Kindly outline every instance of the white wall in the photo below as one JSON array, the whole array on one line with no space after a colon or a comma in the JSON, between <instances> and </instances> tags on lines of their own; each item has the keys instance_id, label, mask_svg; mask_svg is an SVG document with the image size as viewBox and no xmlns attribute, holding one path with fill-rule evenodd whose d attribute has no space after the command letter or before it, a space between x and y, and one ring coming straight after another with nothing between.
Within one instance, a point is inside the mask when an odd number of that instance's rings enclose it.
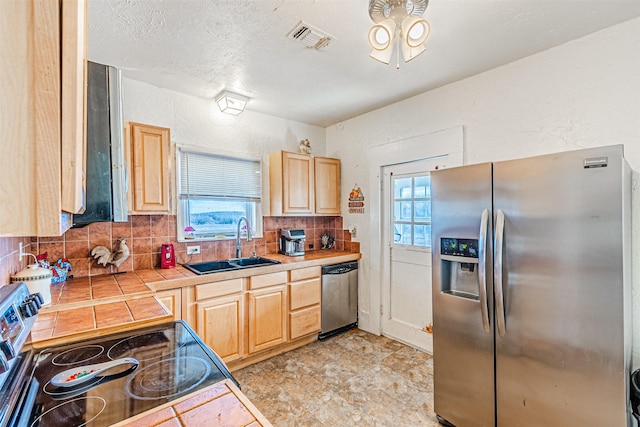
<instances>
[{"instance_id":1,"label":"white wall","mask_svg":"<svg viewBox=\"0 0 640 427\"><path fill-rule=\"evenodd\" d=\"M189 147L232 157L262 159L264 169L268 168L268 154L278 150L284 150L298 152L300 140L309 139L312 147L312 153L316 155L325 155L326 149L324 128L246 110L237 117L222 113L215 102L179 93L134 80L123 78L123 113L125 122L136 122L170 128L172 146ZM263 194L268 194L268 174L263 173ZM263 213L268 213L270 209L269 198L265 197L262 204ZM175 173L170 179L175 180ZM174 190L172 198L176 195Z\"/></svg>"},{"instance_id":2,"label":"white wall","mask_svg":"<svg viewBox=\"0 0 640 427\"><path fill-rule=\"evenodd\" d=\"M375 241L370 241L370 215L377 215L375 206L368 206L365 215L347 213L346 195L356 181L366 196L377 189L369 188L370 148L383 144L458 126L464 127L464 163L511 159L567 150L615 144L625 144L625 156L633 169L640 170L640 18L627 22L510 64L440 88L327 128L327 155L341 158L343 206L345 228L355 225L359 231L355 240L361 242L362 260L360 299L361 327L377 333L377 324L368 322L372 299L376 301L379 268L370 257ZM634 337L633 354L634 367L640 364L640 197L634 191L633 266ZM428 48L423 57L416 60L428 60Z\"/></svg>"},{"instance_id":3,"label":"white wall","mask_svg":"<svg viewBox=\"0 0 640 427\"><path fill-rule=\"evenodd\" d=\"M215 102L183 94L130 79L123 78L123 107L125 120L170 128L172 143L200 148L227 155L261 157L278 150L298 151L299 141L306 138L310 140L314 154L325 155L325 128L287 120L247 110L237 116L221 113Z\"/></svg>"}]
</instances>

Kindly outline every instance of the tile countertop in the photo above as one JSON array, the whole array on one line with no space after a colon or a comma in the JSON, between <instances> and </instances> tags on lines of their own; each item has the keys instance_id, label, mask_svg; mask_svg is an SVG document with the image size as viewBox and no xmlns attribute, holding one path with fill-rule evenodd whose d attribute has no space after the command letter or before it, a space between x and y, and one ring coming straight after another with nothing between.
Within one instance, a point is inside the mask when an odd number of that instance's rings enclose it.
<instances>
[{"instance_id":1,"label":"tile countertop","mask_svg":"<svg viewBox=\"0 0 640 427\"><path fill-rule=\"evenodd\" d=\"M181 266L172 269L135 271L124 273L71 279L52 286L52 304L42 308L31 334L31 345L36 348L58 345L106 334L169 322L173 320L173 315L157 300L155 290L169 289L295 269L357 260L361 258L361 253L334 251L314 251L297 257L272 254L265 257L280 261L280 264L202 275L197 275ZM270 423L232 382L227 380L117 424L117 427L148 427L152 426L197 427L215 422L219 425L257 427L271 427Z\"/></svg>"},{"instance_id":2,"label":"tile countertop","mask_svg":"<svg viewBox=\"0 0 640 427\"><path fill-rule=\"evenodd\" d=\"M117 424L111 427L178 427L223 426L272 427L272 425L246 397L231 381L226 380L182 398L176 400Z\"/></svg>"},{"instance_id":3,"label":"tile countertop","mask_svg":"<svg viewBox=\"0 0 640 427\"><path fill-rule=\"evenodd\" d=\"M174 316L155 298L155 291L195 285L313 266L333 264L361 259L361 253L331 251L309 251L303 256L291 257L279 254L269 254L264 257L280 261L280 264L201 275L195 274L181 266L171 269L159 269L141 270L124 273L75 278L51 286L52 304L41 308L38 319L31 332L31 343L34 348L42 348L90 338L101 335L165 323L172 321Z\"/></svg>"}]
</instances>

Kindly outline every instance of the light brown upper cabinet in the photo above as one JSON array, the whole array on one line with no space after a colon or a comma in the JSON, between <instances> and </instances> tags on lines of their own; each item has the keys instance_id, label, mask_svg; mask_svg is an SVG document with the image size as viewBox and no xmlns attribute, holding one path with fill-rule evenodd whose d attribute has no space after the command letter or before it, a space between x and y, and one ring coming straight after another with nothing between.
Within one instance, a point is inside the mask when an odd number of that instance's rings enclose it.
<instances>
[{"instance_id":1,"label":"light brown upper cabinet","mask_svg":"<svg viewBox=\"0 0 640 427\"><path fill-rule=\"evenodd\" d=\"M0 192L3 197L0 206L0 236L59 236L71 226L71 214L81 212L84 208L85 118L86 44L86 0L23 0L19 1L0 1L0 55L2 59L3 77L0 81L2 100L0 127L4 155L0 161L3 177L0 181Z\"/></svg>"},{"instance_id":2,"label":"light brown upper cabinet","mask_svg":"<svg viewBox=\"0 0 640 427\"><path fill-rule=\"evenodd\" d=\"M129 171L130 182L128 194L129 209L131 214L165 214L170 213L170 133L169 129L150 125L135 123L128 123L126 143L127 163Z\"/></svg>"},{"instance_id":3,"label":"light brown upper cabinet","mask_svg":"<svg viewBox=\"0 0 640 427\"><path fill-rule=\"evenodd\" d=\"M274 216L299 215L340 215L340 159L317 157L283 151L278 151L270 155L269 162L270 196L270 214Z\"/></svg>"},{"instance_id":4,"label":"light brown upper cabinet","mask_svg":"<svg viewBox=\"0 0 640 427\"><path fill-rule=\"evenodd\" d=\"M341 163L339 159L320 157L314 157L315 183L315 214L340 216L340 183L341 177L340 173Z\"/></svg>"}]
</instances>

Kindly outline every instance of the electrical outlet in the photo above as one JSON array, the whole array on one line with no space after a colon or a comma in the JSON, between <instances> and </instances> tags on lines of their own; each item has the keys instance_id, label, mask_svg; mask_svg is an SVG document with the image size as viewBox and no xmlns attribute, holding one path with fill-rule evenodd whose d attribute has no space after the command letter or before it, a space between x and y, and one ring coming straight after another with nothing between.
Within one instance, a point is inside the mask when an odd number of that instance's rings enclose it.
<instances>
[{"instance_id":1,"label":"electrical outlet","mask_svg":"<svg viewBox=\"0 0 640 427\"><path fill-rule=\"evenodd\" d=\"M197 246L187 246L187 255L200 254L200 247L199 245Z\"/></svg>"},{"instance_id":2,"label":"electrical outlet","mask_svg":"<svg viewBox=\"0 0 640 427\"><path fill-rule=\"evenodd\" d=\"M354 226L349 227L349 231L351 235L351 237L356 237L357 231L355 224Z\"/></svg>"}]
</instances>

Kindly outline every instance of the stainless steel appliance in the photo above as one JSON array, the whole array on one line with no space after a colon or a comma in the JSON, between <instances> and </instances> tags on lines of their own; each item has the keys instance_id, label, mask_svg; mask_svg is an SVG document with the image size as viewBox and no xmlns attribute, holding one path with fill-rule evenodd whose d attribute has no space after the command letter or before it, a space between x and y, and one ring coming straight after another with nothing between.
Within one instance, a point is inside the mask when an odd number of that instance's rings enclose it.
<instances>
[{"instance_id":1,"label":"stainless steel appliance","mask_svg":"<svg viewBox=\"0 0 640 427\"><path fill-rule=\"evenodd\" d=\"M124 139L124 123L122 110L121 73L117 68L88 61L87 66L87 103L86 140L87 144L86 157L86 180L85 211L80 215L73 215L73 226L81 227L94 222L112 221L125 223L128 219L128 209L126 197L127 184Z\"/></svg>"},{"instance_id":2,"label":"stainless steel appliance","mask_svg":"<svg viewBox=\"0 0 640 427\"><path fill-rule=\"evenodd\" d=\"M321 324L321 330L319 334L319 339L324 339L353 328L357 327L358 266L358 261L342 263L322 267L322 291L321 305L322 309Z\"/></svg>"},{"instance_id":3,"label":"stainless steel appliance","mask_svg":"<svg viewBox=\"0 0 640 427\"><path fill-rule=\"evenodd\" d=\"M519 160L472 165L436 171L431 174L432 198L434 357L434 406L440 420L460 427L479 426L512 427L631 426L629 402L631 300L630 287L630 170L624 158L622 145L553 154Z\"/></svg>"},{"instance_id":4,"label":"stainless steel appliance","mask_svg":"<svg viewBox=\"0 0 640 427\"><path fill-rule=\"evenodd\" d=\"M73 427L87 425L94 427L109 426L197 390L227 378L235 381L225 365L213 351L205 345L186 323L178 321L162 325L116 334L62 346L20 353L20 363L14 363L9 374L7 384L2 388L3 409L1 426L21 426ZM70 387L54 386L51 381L56 375L73 368L81 372L85 366L108 362L132 357L138 362L121 365L89 380ZM29 297L22 296L17 299L29 301ZM8 319L6 310L3 319Z\"/></svg>"},{"instance_id":5,"label":"stainless steel appliance","mask_svg":"<svg viewBox=\"0 0 640 427\"><path fill-rule=\"evenodd\" d=\"M305 240L306 238L304 230L300 229L282 229L280 239L280 246L279 253L291 256L297 256L304 255L305 251Z\"/></svg>"}]
</instances>

